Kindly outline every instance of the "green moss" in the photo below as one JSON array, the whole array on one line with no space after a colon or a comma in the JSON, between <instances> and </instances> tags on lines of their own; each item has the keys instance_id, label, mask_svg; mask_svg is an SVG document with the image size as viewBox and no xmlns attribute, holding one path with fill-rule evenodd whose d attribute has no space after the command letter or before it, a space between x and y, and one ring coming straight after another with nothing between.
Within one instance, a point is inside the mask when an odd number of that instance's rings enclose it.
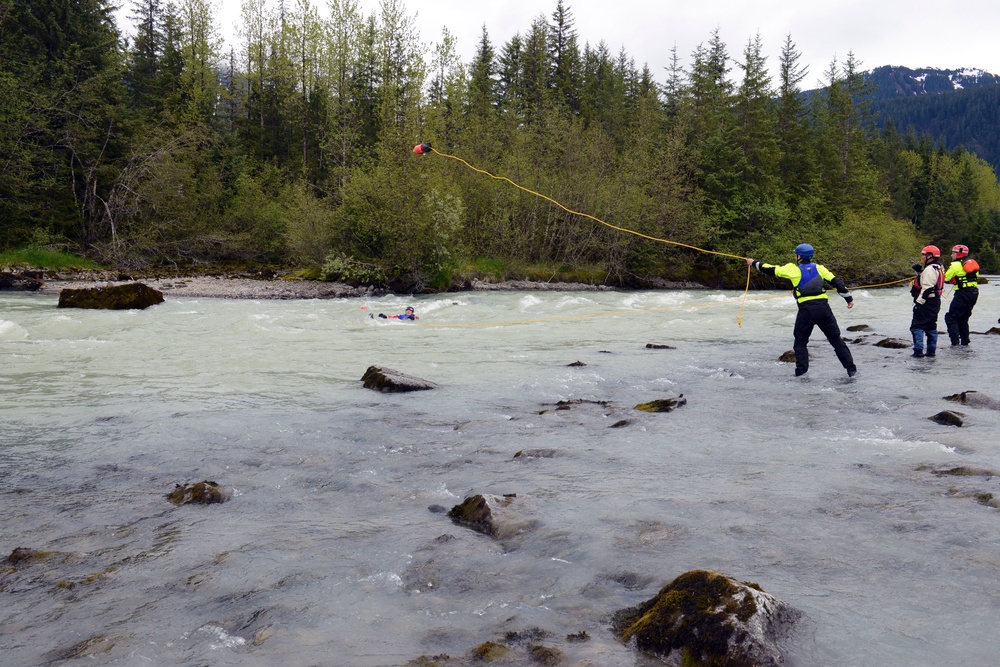
<instances>
[{"instance_id":1,"label":"green moss","mask_svg":"<svg viewBox=\"0 0 1000 667\"><path fill-rule=\"evenodd\" d=\"M14 549L8 557L7 562L14 565L25 563L35 562L46 559L52 556L54 552L48 551L35 550L23 547L19 547Z\"/></svg>"},{"instance_id":2,"label":"green moss","mask_svg":"<svg viewBox=\"0 0 1000 667\"><path fill-rule=\"evenodd\" d=\"M511 650L505 645L491 641L487 641L473 649L471 655L474 660L485 662L490 662L502 658Z\"/></svg>"},{"instance_id":3,"label":"green moss","mask_svg":"<svg viewBox=\"0 0 1000 667\"><path fill-rule=\"evenodd\" d=\"M677 398L659 399L644 403L637 404L633 409L648 412L668 412L672 411L676 408L686 404L686 400L682 396Z\"/></svg>"},{"instance_id":4,"label":"green moss","mask_svg":"<svg viewBox=\"0 0 1000 667\"><path fill-rule=\"evenodd\" d=\"M682 653L682 664L711 665L730 664L729 643L737 629L730 623L733 616L745 622L757 612L756 603L752 595L745 594L739 599L740 590L731 580L715 572L697 570L682 575L662 589L656 597L636 607L620 611L615 615L614 628L623 641L635 640L637 648L666 656L676 650Z\"/></svg>"}]
</instances>

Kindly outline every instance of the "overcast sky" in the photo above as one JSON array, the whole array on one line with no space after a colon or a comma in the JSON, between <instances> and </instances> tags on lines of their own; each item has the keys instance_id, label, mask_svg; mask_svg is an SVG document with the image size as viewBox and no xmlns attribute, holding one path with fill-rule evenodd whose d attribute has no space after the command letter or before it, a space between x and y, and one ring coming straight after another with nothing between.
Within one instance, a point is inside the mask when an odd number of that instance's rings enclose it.
<instances>
[{"instance_id":1,"label":"overcast sky","mask_svg":"<svg viewBox=\"0 0 1000 667\"><path fill-rule=\"evenodd\" d=\"M816 88L834 57L840 62L852 51L865 71L884 65L948 69L979 68L1000 75L1000 0L905 0L756 0L564 0L574 19L580 42L595 45L603 39L614 55L623 47L640 68L647 63L657 81L661 82L675 44L684 67L689 64L692 51L718 29L732 59L739 60L747 41L759 32L771 71L776 74L779 52L787 34L791 36L802 56L800 63L809 69L802 88ZM494 3L471 0L402 0L408 14L415 15L421 41L429 45L440 40L443 26L458 40L459 54L466 63L472 60L484 24L497 51L516 33L525 33L538 15L551 19L557 0L503 0ZM222 32L228 44L235 40L234 27L240 24L241 0L213 0L218 7ZM360 0L360 6L366 14L378 10L379 0ZM327 12L327 0L312 0L324 16ZM291 7L296 0L286 0Z\"/></svg>"}]
</instances>

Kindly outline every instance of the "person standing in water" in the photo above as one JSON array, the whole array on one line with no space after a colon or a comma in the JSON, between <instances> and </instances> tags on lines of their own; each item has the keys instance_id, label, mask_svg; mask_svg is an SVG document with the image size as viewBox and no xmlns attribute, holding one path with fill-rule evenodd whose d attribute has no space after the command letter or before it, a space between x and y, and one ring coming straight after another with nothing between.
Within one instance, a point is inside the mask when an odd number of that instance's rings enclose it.
<instances>
[{"instance_id":1,"label":"person standing in water","mask_svg":"<svg viewBox=\"0 0 1000 667\"><path fill-rule=\"evenodd\" d=\"M935 357L938 336L937 325L941 302L941 294L945 279L943 268L940 263L940 251L936 246L928 245L922 249L923 265L914 265L917 275L912 284L910 290L914 303L910 329L913 341L913 357ZM926 336L926 354L924 350L924 340Z\"/></svg>"},{"instance_id":2,"label":"person standing in water","mask_svg":"<svg viewBox=\"0 0 1000 667\"><path fill-rule=\"evenodd\" d=\"M969 320L979 295L978 284L979 264L969 256L969 248L964 245L955 245L951 252L952 261L945 274L945 281L954 284L955 288L950 306L944 318L951 345L969 346L970 341Z\"/></svg>"},{"instance_id":3,"label":"person standing in water","mask_svg":"<svg viewBox=\"0 0 1000 667\"><path fill-rule=\"evenodd\" d=\"M849 309L854 307L853 299L841 278L837 277L824 266L813 262L814 249L810 244L804 243L797 246L794 250L796 261L780 266L766 264L752 258L747 258L747 264L765 274L789 280L793 287L793 294L799 307L794 327L794 350L796 361L795 376L801 376L808 372L809 360L807 345L814 327L818 326L834 349L838 358L850 377L855 376L857 371L851 352L842 338L839 326L830 306L824 283L829 282L845 300Z\"/></svg>"}]
</instances>

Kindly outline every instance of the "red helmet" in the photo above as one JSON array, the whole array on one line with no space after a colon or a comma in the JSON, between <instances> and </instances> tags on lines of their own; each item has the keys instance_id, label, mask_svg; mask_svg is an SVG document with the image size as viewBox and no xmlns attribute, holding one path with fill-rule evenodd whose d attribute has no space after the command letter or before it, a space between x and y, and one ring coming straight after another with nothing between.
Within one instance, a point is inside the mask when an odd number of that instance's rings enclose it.
<instances>
[{"instance_id":1,"label":"red helmet","mask_svg":"<svg viewBox=\"0 0 1000 667\"><path fill-rule=\"evenodd\" d=\"M932 245L928 245L923 248L921 252L922 255L930 254L935 257L940 257L941 253L940 249L936 246Z\"/></svg>"},{"instance_id":2,"label":"red helmet","mask_svg":"<svg viewBox=\"0 0 1000 667\"><path fill-rule=\"evenodd\" d=\"M964 245L955 245L952 249L952 253L955 254L956 258L963 258L969 255L969 248Z\"/></svg>"}]
</instances>

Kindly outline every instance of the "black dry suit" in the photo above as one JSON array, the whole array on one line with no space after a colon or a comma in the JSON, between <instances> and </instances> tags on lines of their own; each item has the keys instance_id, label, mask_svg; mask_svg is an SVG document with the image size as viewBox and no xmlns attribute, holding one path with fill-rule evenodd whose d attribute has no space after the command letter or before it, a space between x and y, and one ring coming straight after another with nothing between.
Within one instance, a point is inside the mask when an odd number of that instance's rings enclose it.
<instances>
[{"instance_id":1,"label":"black dry suit","mask_svg":"<svg viewBox=\"0 0 1000 667\"><path fill-rule=\"evenodd\" d=\"M774 266L755 261L753 266L763 273L790 280L794 288L794 295L798 304L798 311L793 331L794 339L793 349L795 354L797 376L805 374L809 367L808 342L814 327L819 327L833 348L839 361L852 377L857 370L851 353L843 339L836 319L830 307L824 284L830 282L849 304L853 299L841 278L837 277L824 266L811 262Z\"/></svg>"}]
</instances>

